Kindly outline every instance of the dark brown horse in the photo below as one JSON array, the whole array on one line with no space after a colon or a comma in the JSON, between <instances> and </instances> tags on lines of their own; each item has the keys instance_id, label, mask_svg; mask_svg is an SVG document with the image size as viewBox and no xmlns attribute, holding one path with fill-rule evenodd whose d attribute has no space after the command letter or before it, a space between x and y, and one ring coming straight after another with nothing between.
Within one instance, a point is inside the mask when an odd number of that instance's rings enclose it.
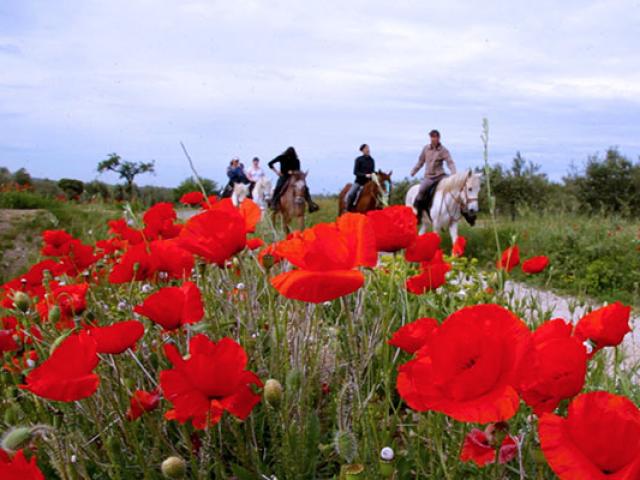
<instances>
[{"instance_id":1,"label":"dark brown horse","mask_svg":"<svg viewBox=\"0 0 640 480\"><path fill-rule=\"evenodd\" d=\"M297 219L299 223L298 228L304 230L304 217L306 209L306 200L305 196L306 188L306 179L307 173L299 171L295 171L290 174L289 178L284 186L278 202L277 209L273 211L272 220L275 226L276 216L279 212L282 216L284 231L288 234L290 230L289 225L292 220Z\"/></svg>"},{"instance_id":2,"label":"dark brown horse","mask_svg":"<svg viewBox=\"0 0 640 480\"><path fill-rule=\"evenodd\" d=\"M386 173L380 170L373 174L371 181L367 182L362 189L355 205L354 212L363 213L373 210L380 209L384 207L391 192L391 179L392 171ZM352 184L348 183L341 191L338 198L339 206L339 215L343 214L347 210L346 205L346 196Z\"/></svg>"}]
</instances>

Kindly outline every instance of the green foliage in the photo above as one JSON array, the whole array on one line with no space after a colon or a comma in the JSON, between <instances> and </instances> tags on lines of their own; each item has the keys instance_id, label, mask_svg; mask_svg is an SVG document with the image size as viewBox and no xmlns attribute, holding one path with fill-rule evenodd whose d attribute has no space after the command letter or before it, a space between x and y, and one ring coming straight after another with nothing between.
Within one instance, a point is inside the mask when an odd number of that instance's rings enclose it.
<instances>
[{"instance_id":1,"label":"green foliage","mask_svg":"<svg viewBox=\"0 0 640 480\"><path fill-rule=\"evenodd\" d=\"M13 180L17 185L24 186L28 186L32 184L32 179L30 175L25 168L21 168L13 174Z\"/></svg>"},{"instance_id":2,"label":"green foliage","mask_svg":"<svg viewBox=\"0 0 640 480\"><path fill-rule=\"evenodd\" d=\"M177 187L173 189L173 198L174 202L178 202L181 197L186 193L194 191L201 191L200 186L193 177L188 177L180 183ZM200 181L207 197L214 194L219 190L219 187L215 181L207 178L201 178Z\"/></svg>"},{"instance_id":3,"label":"green foliage","mask_svg":"<svg viewBox=\"0 0 640 480\"><path fill-rule=\"evenodd\" d=\"M406 177L401 180L393 182L392 187L390 199L390 205L404 205L407 192L411 186L417 183L416 181Z\"/></svg>"},{"instance_id":4,"label":"green foliage","mask_svg":"<svg viewBox=\"0 0 640 480\"><path fill-rule=\"evenodd\" d=\"M79 199L83 192L85 187L83 182L79 180L75 179L63 178L58 181L58 187L64 192L68 199Z\"/></svg>"},{"instance_id":5,"label":"green foliage","mask_svg":"<svg viewBox=\"0 0 640 480\"><path fill-rule=\"evenodd\" d=\"M638 206L640 202L640 162L633 163L615 148L608 149L604 158L593 155L587 161L583 173L573 171L565 180L566 185L573 189L582 205L587 211L594 212L603 211L609 213L616 213L628 216L639 216Z\"/></svg>"}]
</instances>

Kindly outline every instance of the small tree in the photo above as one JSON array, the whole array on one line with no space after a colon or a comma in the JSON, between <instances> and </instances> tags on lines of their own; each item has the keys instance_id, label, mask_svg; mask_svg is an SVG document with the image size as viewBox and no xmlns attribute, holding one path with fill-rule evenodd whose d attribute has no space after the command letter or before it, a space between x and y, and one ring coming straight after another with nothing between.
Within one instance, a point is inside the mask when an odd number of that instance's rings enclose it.
<instances>
[{"instance_id":1,"label":"small tree","mask_svg":"<svg viewBox=\"0 0 640 480\"><path fill-rule=\"evenodd\" d=\"M22 187L30 187L32 184L32 179L30 175L25 168L21 168L15 172L14 171L13 177L13 181L18 185Z\"/></svg>"},{"instance_id":2,"label":"small tree","mask_svg":"<svg viewBox=\"0 0 640 480\"><path fill-rule=\"evenodd\" d=\"M120 178L125 181L125 189L130 199L133 197L133 189L135 177L141 174L148 173L154 173L154 161L148 162L137 162L123 161L121 157L115 153L110 153L107 158L99 163L97 169L100 174L106 171L112 171L118 174Z\"/></svg>"},{"instance_id":3,"label":"small tree","mask_svg":"<svg viewBox=\"0 0 640 480\"><path fill-rule=\"evenodd\" d=\"M182 196L186 193L194 191L200 191L200 187L193 177L188 177L180 183L177 187L173 189L173 193L174 201L178 202ZM207 196L212 195L218 191L218 187L217 183L213 180L206 178L201 178L200 180L203 187Z\"/></svg>"},{"instance_id":4,"label":"small tree","mask_svg":"<svg viewBox=\"0 0 640 480\"><path fill-rule=\"evenodd\" d=\"M65 178L58 180L58 186L65 194L69 199L77 199L81 196L84 191L84 184L82 181L74 179Z\"/></svg>"}]
</instances>

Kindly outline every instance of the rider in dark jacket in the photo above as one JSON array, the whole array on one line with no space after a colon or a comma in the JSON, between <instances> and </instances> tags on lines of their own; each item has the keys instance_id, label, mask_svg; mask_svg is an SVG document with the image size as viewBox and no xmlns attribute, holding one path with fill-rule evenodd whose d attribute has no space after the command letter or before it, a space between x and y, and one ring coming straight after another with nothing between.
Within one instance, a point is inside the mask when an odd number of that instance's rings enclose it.
<instances>
[{"instance_id":1,"label":"rider in dark jacket","mask_svg":"<svg viewBox=\"0 0 640 480\"><path fill-rule=\"evenodd\" d=\"M276 210L279 204L279 200L284 186L292 173L301 170L301 166L300 161L294 148L289 146L283 153L272 160L268 163L268 167L278 175L278 179L273 194L271 204L272 209ZM308 204L310 213L318 210L319 206L312 201L308 187L305 190L305 198ZM281 164L279 171L273 167L277 163Z\"/></svg>"},{"instance_id":2,"label":"rider in dark jacket","mask_svg":"<svg viewBox=\"0 0 640 480\"><path fill-rule=\"evenodd\" d=\"M345 202L347 210L351 211L356 206L354 205L357 193L363 186L371 180L372 175L375 171L375 161L370 155L370 149L367 144L363 144L360 148L362 155L355 160L354 168L353 172L356 178L346 196Z\"/></svg>"}]
</instances>

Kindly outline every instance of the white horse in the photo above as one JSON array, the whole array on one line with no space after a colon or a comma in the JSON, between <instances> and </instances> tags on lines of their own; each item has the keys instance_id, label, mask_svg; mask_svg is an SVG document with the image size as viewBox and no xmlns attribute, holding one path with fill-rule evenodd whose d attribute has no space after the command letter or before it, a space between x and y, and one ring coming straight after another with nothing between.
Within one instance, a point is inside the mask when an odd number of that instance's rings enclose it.
<instances>
[{"instance_id":1,"label":"white horse","mask_svg":"<svg viewBox=\"0 0 640 480\"><path fill-rule=\"evenodd\" d=\"M270 179L263 175L255 184L252 194L253 200L264 210L271 198L272 192L272 183Z\"/></svg>"},{"instance_id":2,"label":"white horse","mask_svg":"<svg viewBox=\"0 0 640 480\"><path fill-rule=\"evenodd\" d=\"M241 183L234 183L232 192L231 197L232 202L235 207L239 207L240 204L248 197L249 191L248 185Z\"/></svg>"},{"instance_id":3,"label":"white horse","mask_svg":"<svg viewBox=\"0 0 640 480\"><path fill-rule=\"evenodd\" d=\"M429 224L433 224L433 230L438 232L448 228L453 243L458 235L458 223L464 214L470 221L475 221L475 217L479 209L478 200L481 184L481 176L469 170L450 175L441 180L437 186L429 213L424 212L420 223L420 234L425 233ZM405 205L413 207L420 185L414 185L408 190L405 200Z\"/></svg>"}]
</instances>

